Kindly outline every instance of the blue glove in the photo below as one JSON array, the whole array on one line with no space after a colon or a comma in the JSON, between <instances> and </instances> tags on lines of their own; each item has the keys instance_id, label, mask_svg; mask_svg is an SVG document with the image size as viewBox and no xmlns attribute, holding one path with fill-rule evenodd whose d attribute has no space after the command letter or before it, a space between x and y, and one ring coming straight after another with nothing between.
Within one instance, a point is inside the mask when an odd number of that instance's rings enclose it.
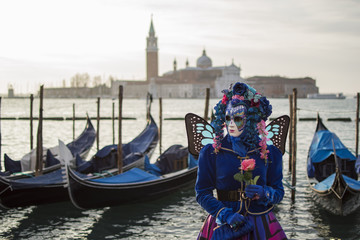
<instances>
[{"instance_id":1,"label":"blue glove","mask_svg":"<svg viewBox=\"0 0 360 240\"><path fill-rule=\"evenodd\" d=\"M244 216L236 212L235 212L230 208L225 208L225 209L221 211L218 217L219 218L215 220L218 225L227 224L231 227L234 228L242 226L245 223L246 219Z\"/></svg>"},{"instance_id":2,"label":"blue glove","mask_svg":"<svg viewBox=\"0 0 360 240\"><path fill-rule=\"evenodd\" d=\"M263 199L265 196L265 194L264 187L259 185L247 185L245 189L245 193L246 197L247 197L253 200Z\"/></svg>"},{"instance_id":3,"label":"blue glove","mask_svg":"<svg viewBox=\"0 0 360 240\"><path fill-rule=\"evenodd\" d=\"M238 213L232 213L234 214L228 214L230 215L225 219L226 223L230 225L230 227L235 228L240 227L245 224L246 220L247 221L245 217L242 215Z\"/></svg>"},{"instance_id":4,"label":"blue glove","mask_svg":"<svg viewBox=\"0 0 360 240\"><path fill-rule=\"evenodd\" d=\"M226 240L237 239L247 234L253 230L253 224L245 219L244 223L241 227L233 228L232 228L227 224L222 225L214 230L211 240Z\"/></svg>"}]
</instances>

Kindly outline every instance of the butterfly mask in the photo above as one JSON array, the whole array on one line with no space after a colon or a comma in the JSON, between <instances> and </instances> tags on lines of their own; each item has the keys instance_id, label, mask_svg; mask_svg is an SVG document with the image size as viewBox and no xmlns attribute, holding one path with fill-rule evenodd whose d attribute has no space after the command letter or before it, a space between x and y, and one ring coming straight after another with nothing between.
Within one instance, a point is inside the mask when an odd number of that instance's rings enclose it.
<instances>
[{"instance_id":1,"label":"butterfly mask","mask_svg":"<svg viewBox=\"0 0 360 240\"><path fill-rule=\"evenodd\" d=\"M237 137L240 136L243 131L245 127L246 121L246 115L247 109L244 105L240 105L233 107L231 103L227 106L226 110L225 121L229 135L233 137Z\"/></svg>"}]
</instances>

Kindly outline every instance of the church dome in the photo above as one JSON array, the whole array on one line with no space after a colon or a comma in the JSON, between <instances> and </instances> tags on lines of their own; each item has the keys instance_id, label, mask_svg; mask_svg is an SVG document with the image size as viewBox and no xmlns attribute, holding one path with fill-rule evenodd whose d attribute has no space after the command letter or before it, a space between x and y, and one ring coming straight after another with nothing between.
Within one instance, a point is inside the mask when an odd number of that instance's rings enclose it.
<instances>
[{"instance_id":1,"label":"church dome","mask_svg":"<svg viewBox=\"0 0 360 240\"><path fill-rule=\"evenodd\" d=\"M212 61L207 55L206 57L206 52L207 51L203 50L203 54L202 56L198 58L197 63L197 67L202 68L207 68L212 67Z\"/></svg>"}]
</instances>

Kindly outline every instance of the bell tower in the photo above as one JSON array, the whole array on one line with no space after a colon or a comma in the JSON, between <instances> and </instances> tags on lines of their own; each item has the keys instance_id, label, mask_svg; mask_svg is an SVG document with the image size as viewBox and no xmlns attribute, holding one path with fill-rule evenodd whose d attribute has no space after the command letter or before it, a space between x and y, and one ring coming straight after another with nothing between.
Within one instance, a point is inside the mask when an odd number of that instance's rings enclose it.
<instances>
[{"instance_id":1,"label":"bell tower","mask_svg":"<svg viewBox=\"0 0 360 240\"><path fill-rule=\"evenodd\" d=\"M150 78L158 77L158 56L157 37L155 36L155 32L152 17L150 27L149 34L147 38L146 57L146 67L147 75L146 79L148 83L152 79Z\"/></svg>"}]
</instances>

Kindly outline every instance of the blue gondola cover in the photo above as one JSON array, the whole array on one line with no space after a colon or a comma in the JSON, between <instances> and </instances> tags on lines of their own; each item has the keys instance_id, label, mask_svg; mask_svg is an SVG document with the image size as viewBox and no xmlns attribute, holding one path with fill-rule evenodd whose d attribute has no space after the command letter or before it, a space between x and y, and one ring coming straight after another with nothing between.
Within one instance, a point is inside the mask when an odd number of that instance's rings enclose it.
<instances>
[{"instance_id":1,"label":"blue gondola cover","mask_svg":"<svg viewBox=\"0 0 360 240\"><path fill-rule=\"evenodd\" d=\"M62 173L63 169L58 169L58 170L36 177L26 178L15 180L10 180L12 188L15 189L24 189L38 187L43 187L54 184L59 184L64 183L64 179L63 178L64 174Z\"/></svg>"},{"instance_id":2,"label":"blue gondola cover","mask_svg":"<svg viewBox=\"0 0 360 240\"><path fill-rule=\"evenodd\" d=\"M327 130L322 130L316 132L310 146L308 164L307 169L309 177L314 177L314 167L313 163L317 163L321 162L329 157L334 152L333 141L335 148L337 157L344 159L348 159L352 161L356 161L356 158L345 146L337 136L336 134L331 132Z\"/></svg>"},{"instance_id":3,"label":"blue gondola cover","mask_svg":"<svg viewBox=\"0 0 360 240\"><path fill-rule=\"evenodd\" d=\"M314 188L320 191L324 191L328 190L332 187L335 177L336 174L334 173L327 178L321 182L315 185ZM353 189L358 190L360 190L360 182L349 177L345 175L343 175L343 177L345 181L348 185L350 187Z\"/></svg>"},{"instance_id":4,"label":"blue gondola cover","mask_svg":"<svg viewBox=\"0 0 360 240\"><path fill-rule=\"evenodd\" d=\"M114 184L127 183L144 182L159 179L159 177L142 170L138 168L134 168L121 174L114 176L101 179L95 179L90 181L101 183Z\"/></svg>"}]
</instances>

